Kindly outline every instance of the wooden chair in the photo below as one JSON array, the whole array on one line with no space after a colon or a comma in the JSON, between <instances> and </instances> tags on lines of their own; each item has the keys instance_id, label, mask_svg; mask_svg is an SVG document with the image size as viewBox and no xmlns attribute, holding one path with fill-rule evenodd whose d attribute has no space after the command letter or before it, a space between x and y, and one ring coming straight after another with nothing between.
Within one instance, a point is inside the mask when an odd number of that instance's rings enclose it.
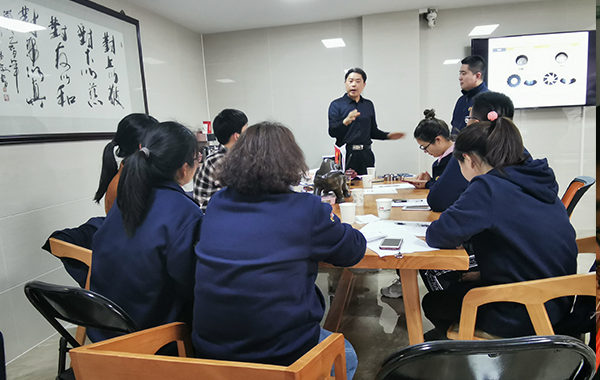
<instances>
[{"instance_id":1,"label":"wooden chair","mask_svg":"<svg viewBox=\"0 0 600 380\"><path fill-rule=\"evenodd\" d=\"M52 255L63 258L69 258L80 261L89 267L85 286L86 291L90 289L90 283L92 259L92 251L64 241L54 238L50 238L49 241ZM80 346L84 344L86 337L86 328L78 325L76 333L76 339Z\"/></svg>"},{"instance_id":2,"label":"wooden chair","mask_svg":"<svg viewBox=\"0 0 600 380\"><path fill-rule=\"evenodd\" d=\"M472 289L464 297L461 311L460 324L454 324L447 330L447 338L455 340L476 340L499 339L497 337L475 328L477 310L479 306L489 303L498 302L512 302L524 304L526 307L537 335L555 335L544 304L549 300L565 296L595 296L595 273L582 273L573 275L537 280L483 287ZM596 249L595 237L577 239L579 252L589 252Z\"/></svg>"},{"instance_id":3,"label":"wooden chair","mask_svg":"<svg viewBox=\"0 0 600 380\"><path fill-rule=\"evenodd\" d=\"M193 349L190 338L190 330L185 324L176 322L73 349L70 352L73 367L77 380L138 380L168 379L172 380L195 379L210 380L233 379L256 380L318 380L329 379L332 366L335 365L335 379L346 380L346 369L344 339L341 334L333 334L288 367L262 364L198 359L193 357ZM179 357L153 355L159 348L173 341L177 342Z\"/></svg>"},{"instance_id":4,"label":"wooden chair","mask_svg":"<svg viewBox=\"0 0 600 380\"><path fill-rule=\"evenodd\" d=\"M585 176L578 176L571 182L564 194L561 200L566 207L569 218L570 218L575 207L585 192L595 183L595 179L593 177Z\"/></svg>"}]
</instances>

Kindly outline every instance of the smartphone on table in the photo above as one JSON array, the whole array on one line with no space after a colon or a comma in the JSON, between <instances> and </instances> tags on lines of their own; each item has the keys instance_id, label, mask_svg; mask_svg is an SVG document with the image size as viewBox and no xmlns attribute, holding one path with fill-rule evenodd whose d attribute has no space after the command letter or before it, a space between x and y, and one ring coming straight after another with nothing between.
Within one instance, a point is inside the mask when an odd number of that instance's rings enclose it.
<instances>
[{"instance_id":1,"label":"smartphone on table","mask_svg":"<svg viewBox=\"0 0 600 380\"><path fill-rule=\"evenodd\" d=\"M380 243L379 247L380 249L389 250L394 250L399 251L402 245L403 239L401 238L386 238Z\"/></svg>"}]
</instances>

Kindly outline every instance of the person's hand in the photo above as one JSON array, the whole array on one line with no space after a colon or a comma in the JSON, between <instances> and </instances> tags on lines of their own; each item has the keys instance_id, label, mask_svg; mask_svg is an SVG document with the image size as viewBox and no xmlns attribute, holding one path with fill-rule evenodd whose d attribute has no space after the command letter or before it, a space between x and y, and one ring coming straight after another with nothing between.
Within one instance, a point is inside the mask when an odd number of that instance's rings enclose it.
<instances>
[{"instance_id":1,"label":"person's hand","mask_svg":"<svg viewBox=\"0 0 600 380\"><path fill-rule=\"evenodd\" d=\"M387 137L388 139L393 140L397 140L405 137L405 133L399 132L392 132L387 135Z\"/></svg>"},{"instance_id":2,"label":"person's hand","mask_svg":"<svg viewBox=\"0 0 600 380\"><path fill-rule=\"evenodd\" d=\"M431 180L431 177L428 172L423 172L418 175L412 178L410 178L406 179L406 182L409 182L413 184L416 188L421 189L425 188L426 187L426 183Z\"/></svg>"},{"instance_id":3,"label":"person's hand","mask_svg":"<svg viewBox=\"0 0 600 380\"><path fill-rule=\"evenodd\" d=\"M360 114L361 113L357 111L359 110L354 109L356 110L351 111L348 115L344 120L343 123L344 125L348 125L354 121Z\"/></svg>"}]
</instances>

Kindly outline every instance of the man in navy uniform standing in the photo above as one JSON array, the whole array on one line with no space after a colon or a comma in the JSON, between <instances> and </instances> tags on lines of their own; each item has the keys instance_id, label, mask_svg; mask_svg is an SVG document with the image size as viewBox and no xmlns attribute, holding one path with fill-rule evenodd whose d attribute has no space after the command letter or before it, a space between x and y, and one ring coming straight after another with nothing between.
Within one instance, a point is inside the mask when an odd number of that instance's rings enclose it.
<instances>
[{"instance_id":1,"label":"man in navy uniform standing","mask_svg":"<svg viewBox=\"0 0 600 380\"><path fill-rule=\"evenodd\" d=\"M470 116L470 111L473 105L473 97L480 93L487 92L488 88L483 80L486 68L486 63L483 57L476 55L472 55L464 58L461 62L461 67L459 71L459 79L462 95L457 101L453 113L451 124L452 126L451 135L455 138L462 129L466 127L466 118Z\"/></svg>"},{"instance_id":2,"label":"man in navy uniform standing","mask_svg":"<svg viewBox=\"0 0 600 380\"><path fill-rule=\"evenodd\" d=\"M362 97L361 94L365 87L367 76L361 68L352 68L347 71L345 78L346 94L331 102L329 109L329 135L336 139L336 145L340 147L346 144L346 169L354 169L358 175L367 174L366 167L375 167L375 158L371 148L372 139L383 140L397 140L404 137L405 133L397 132L384 132L378 129L376 121L373 103L369 100Z\"/></svg>"}]
</instances>

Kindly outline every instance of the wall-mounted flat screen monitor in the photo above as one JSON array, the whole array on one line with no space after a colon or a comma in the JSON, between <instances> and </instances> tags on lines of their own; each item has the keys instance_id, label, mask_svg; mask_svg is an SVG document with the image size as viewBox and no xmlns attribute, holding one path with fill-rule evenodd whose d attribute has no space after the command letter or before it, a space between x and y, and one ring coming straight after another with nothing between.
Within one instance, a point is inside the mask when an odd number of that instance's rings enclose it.
<instances>
[{"instance_id":1,"label":"wall-mounted flat screen monitor","mask_svg":"<svg viewBox=\"0 0 600 380\"><path fill-rule=\"evenodd\" d=\"M483 56L488 64L485 80L490 90L504 93L512 99L516 108L560 107L596 105L596 56L595 31L570 32L514 36L480 39L472 39L471 47L472 53Z\"/></svg>"}]
</instances>

